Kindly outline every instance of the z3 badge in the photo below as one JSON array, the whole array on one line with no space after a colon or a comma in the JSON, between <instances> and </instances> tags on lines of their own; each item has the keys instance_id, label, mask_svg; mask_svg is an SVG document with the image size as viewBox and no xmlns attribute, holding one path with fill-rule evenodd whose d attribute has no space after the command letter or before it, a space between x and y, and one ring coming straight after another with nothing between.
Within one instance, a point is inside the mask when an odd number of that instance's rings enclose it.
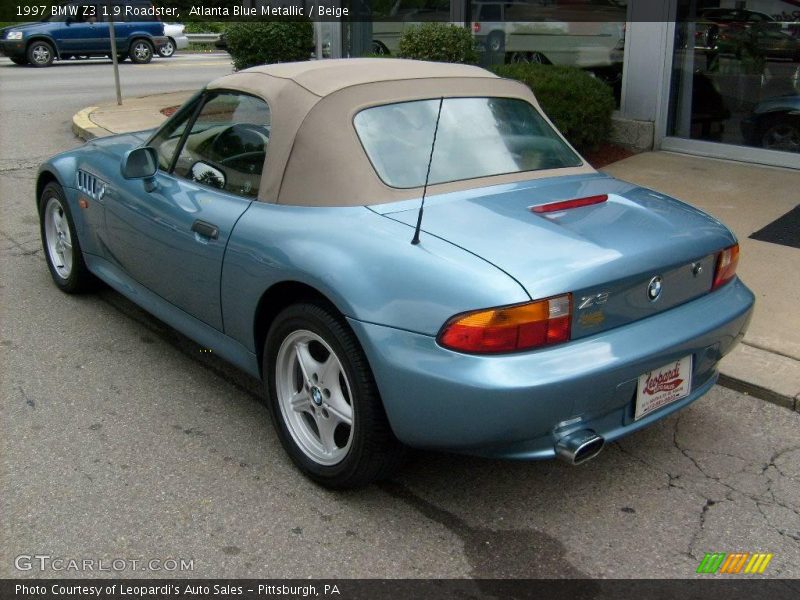
<instances>
[{"instance_id":1,"label":"z3 badge","mask_svg":"<svg viewBox=\"0 0 800 600\"><path fill-rule=\"evenodd\" d=\"M605 321L605 315L600 307L608 301L610 294L609 292L603 292L597 294L581 297L577 305L578 310L587 311L581 313L578 319L578 323L584 328L597 327ZM586 310L593 308L597 310Z\"/></svg>"},{"instance_id":2,"label":"z3 badge","mask_svg":"<svg viewBox=\"0 0 800 600\"><path fill-rule=\"evenodd\" d=\"M599 294L581 297L578 305L578 309L582 310L604 304L608 301L610 294L609 292L603 292Z\"/></svg>"}]
</instances>

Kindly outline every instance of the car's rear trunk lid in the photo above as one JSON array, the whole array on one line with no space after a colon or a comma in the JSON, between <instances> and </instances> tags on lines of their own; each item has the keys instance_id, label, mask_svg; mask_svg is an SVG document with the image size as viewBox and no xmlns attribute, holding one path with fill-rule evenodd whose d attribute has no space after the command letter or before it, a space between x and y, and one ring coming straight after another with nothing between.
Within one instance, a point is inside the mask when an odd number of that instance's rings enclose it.
<instances>
[{"instance_id":1,"label":"car's rear trunk lid","mask_svg":"<svg viewBox=\"0 0 800 600\"><path fill-rule=\"evenodd\" d=\"M709 215L656 192L602 175L590 175L547 179L435 196L427 199L422 222L422 248L425 235L435 235L485 259L515 278L535 300L571 292L573 296L573 339L615 327L663 311L711 291L717 252L736 242L729 230ZM372 207L380 213L414 227L417 219L418 201ZM607 201L584 207L538 214L531 210L534 206L607 194ZM654 301L653 294L660 283L660 293Z\"/></svg>"}]
</instances>

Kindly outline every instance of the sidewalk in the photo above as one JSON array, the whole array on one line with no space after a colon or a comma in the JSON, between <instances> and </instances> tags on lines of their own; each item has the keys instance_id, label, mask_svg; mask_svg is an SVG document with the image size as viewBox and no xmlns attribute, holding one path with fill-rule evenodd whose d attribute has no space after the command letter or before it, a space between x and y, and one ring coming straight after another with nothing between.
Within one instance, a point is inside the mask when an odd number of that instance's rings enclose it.
<instances>
[{"instance_id":1,"label":"sidewalk","mask_svg":"<svg viewBox=\"0 0 800 600\"><path fill-rule=\"evenodd\" d=\"M685 201L715 216L731 228L739 239L741 254L738 273L757 296L757 304L750 328L742 344L722 361L720 383L724 385L800 412L800 263L800 249L751 239L749 236L793 209L800 201L800 171L768 167L662 152L648 152L622 160L602 169L613 176L663 192ZM160 111L182 104L193 92L178 92L130 99L121 108L115 104L87 108L74 116L72 129L77 135L85 140L112 134L156 128L168 117Z\"/></svg>"},{"instance_id":2,"label":"sidewalk","mask_svg":"<svg viewBox=\"0 0 800 600\"><path fill-rule=\"evenodd\" d=\"M116 103L84 108L73 117L72 130L79 137L86 140L118 133L124 133L155 128L167 119L167 115L163 114L162 110L180 105L194 93L189 91L154 95L125 99L123 105L119 107Z\"/></svg>"}]
</instances>

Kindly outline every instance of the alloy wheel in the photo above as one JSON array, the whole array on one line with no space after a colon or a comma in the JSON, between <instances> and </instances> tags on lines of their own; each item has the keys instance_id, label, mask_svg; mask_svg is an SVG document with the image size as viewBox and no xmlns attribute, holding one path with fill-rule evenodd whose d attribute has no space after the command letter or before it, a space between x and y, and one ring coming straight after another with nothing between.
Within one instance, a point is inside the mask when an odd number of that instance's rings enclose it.
<instances>
[{"instance_id":1,"label":"alloy wheel","mask_svg":"<svg viewBox=\"0 0 800 600\"><path fill-rule=\"evenodd\" d=\"M144 42L139 42L134 46L133 53L134 57L139 61L145 61L149 59L150 55L150 47Z\"/></svg>"},{"instance_id":2,"label":"alloy wheel","mask_svg":"<svg viewBox=\"0 0 800 600\"><path fill-rule=\"evenodd\" d=\"M306 456L319 465L331 466L339 463L346 457L353 440L354 414L352 390L340 360L327 342L320 336L308 330L296 330L288 335L282 342L278 351L275 369L276 390L281 413L293 440Z\"/></svg>"},{"instance_id":3,"label":"alloy wheel","mask_svg":"<svg viewBox=\"0 0 800 600\"><path fill-rule=\"evenodd\" d=\"M51 53L50 49L47 45L43 44L38 44L32 49L31 56L33 60L36 64L43 65L49 63L51 59Z\"/></svg>"},{"instance_id":4,"label":"alloy wheel","mask_svg":"<svg viewBox=\"0 0 800 600\"><path fill-rule=\"evenodd\" d=\"M73 261L73 246L69 227L63 206L58 198L52 197L47 200L44 213L46 246L51 263L59 277L65 280L69 278L72 271Z\"/></svg>"},{"instance_id":5,"label":"alloy wheel","mask_svg":"<svg viewBox=\"0 0 800 600\"><path fill-rule=\"evenodd\" d=\"M175 47L171 40L168 40L166 44L160 49L160 55L163 57L168 58L172 56L175 52Z\"/></svg>"}]
</instances>

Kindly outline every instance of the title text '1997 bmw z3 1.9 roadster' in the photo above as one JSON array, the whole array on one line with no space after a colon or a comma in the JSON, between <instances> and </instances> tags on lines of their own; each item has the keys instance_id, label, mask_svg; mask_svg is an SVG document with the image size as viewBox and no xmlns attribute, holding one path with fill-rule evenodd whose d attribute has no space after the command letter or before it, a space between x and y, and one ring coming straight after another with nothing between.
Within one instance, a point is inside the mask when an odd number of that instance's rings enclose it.
<instances>
[{"instance_id":1,"label":"title text '1997 bmw z3 1.9 roadster'","mask_svg":"<svg viewBox=\"0 0 800 600\"><path fill-rule=\"evenodd\" d=\"M739 250L734 235L714 218L675 199L594 171L544 116L530 88L475 67L388 59L348 59L272 65L237 72L208 84L156 131L107 137L46 160L38 174L37 197L45 255L54 281L65 292L83 291L98 279L263 383L280 441L298 467L311 478L329 487L353 487L388 476L408 447L442 449L487 456L526 459L561 458L575 465L596 455L605 443L640 429L693 402L715 385L718 361L741 339L748 325L755 297L735 275Z\"/></svg>"}]
</instances>

